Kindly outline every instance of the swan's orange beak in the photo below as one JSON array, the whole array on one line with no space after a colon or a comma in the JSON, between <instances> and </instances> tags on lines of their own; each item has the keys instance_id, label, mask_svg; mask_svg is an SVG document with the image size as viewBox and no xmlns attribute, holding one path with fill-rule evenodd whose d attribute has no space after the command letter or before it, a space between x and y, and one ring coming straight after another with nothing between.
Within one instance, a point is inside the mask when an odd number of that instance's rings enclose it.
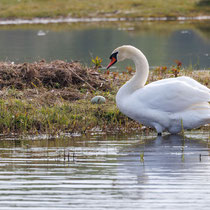
<instances>
[{"instance_id":1,"label":"swan's orange beak","mask_svg":"<svg viewBox=\"0 0 210 210\"><path fill-rule=\"evenodd\" d=\"M117 60L114 56L113 58L112 56L111 61L107 67L105 68L108 69L114 64L118 61Z\"/></svg>"}]
</instances>

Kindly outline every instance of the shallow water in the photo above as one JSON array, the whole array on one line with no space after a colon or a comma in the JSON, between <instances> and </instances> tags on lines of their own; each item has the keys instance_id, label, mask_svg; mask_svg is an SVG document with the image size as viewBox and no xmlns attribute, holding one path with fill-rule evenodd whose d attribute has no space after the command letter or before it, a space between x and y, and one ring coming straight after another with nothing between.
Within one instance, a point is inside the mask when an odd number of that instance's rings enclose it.
<instances>
[{"instance_id":1,"label":"shallow water","mask_svg":"<svg viewBox=\"0 0 210 210\"><path fill-rule=\"evenodd\" d=\"M96 135L86 138L69 138L46 140L35 139L31 140L23 139L24 140L0 139L0 209L54 209L130 209L176 209L180 208L193 210L198 209L210 209L210 162L209 133L199 135L191 135L191 139L171 135L157 138L152 136L145 137L136 135L130 136L106 136Z\"/></svg>"},{"instance_id":2,"label":"shallow water","mask_svg":"<svg viewBox=\"0 0 210 210\"><path fill-rule=\"evenodd\" d=\"M85 64L90 65L92 56L94 59L97 55L103 59L102 65L107 66L111 52L117 47L124 44L131 44L142 50L148 59L149 63L151 67L160 66L168 66L175 65L174 59L182 61L184 66L191 66L196 69L210 68L210 22L206 21L192 22L188 21L184 22L180 21L164 22L138 22L102 23L86 23L66 24L32 25L4 26L0 26L0 59L1 61L28 62L44 59L48 61L56 59L60 59L69 61L74 60L78 60ZM127 62L115 65L122 69L131 64Z\"/></svg>"}]
</instances>

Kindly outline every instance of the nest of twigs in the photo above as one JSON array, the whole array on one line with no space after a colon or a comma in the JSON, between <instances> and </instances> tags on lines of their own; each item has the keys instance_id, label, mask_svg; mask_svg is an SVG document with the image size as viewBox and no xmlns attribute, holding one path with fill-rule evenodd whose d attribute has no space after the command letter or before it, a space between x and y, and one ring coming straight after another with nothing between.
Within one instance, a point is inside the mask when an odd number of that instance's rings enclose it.
<instances>
[{"instance_id":1,"label":"nest of twigs","mask_svg":"<svg viewBox=\"0 0 210 210\"><path fill-rule=\"evenodd\" d=\"M72 62L70 63L58 60L47 63L43 61L33 63L29 63L17 64L1 62L0 65L0 90L6 87L13 87L17 89L21 90L25 88L31 88L44 87L50 89L61 89L66 87L70 87L74 89L78 89L85 88L95 90L106 90L110 88L109 80L108 82L104 76L94 69L85 67L78 62Z\"/></svg>"}]
</instances>

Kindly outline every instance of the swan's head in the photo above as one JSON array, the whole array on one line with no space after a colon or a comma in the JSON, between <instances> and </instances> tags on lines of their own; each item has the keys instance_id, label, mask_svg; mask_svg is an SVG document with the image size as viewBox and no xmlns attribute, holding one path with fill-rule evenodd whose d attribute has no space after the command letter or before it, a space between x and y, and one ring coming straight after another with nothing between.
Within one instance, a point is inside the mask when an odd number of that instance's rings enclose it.
<instances>
[{"instance_id":1,"label":"swan's head","mask_svg":"<svg viewBox=\"0 0 210 210\"><path fill-rule=\"evenodd\" d=\"M126 59L130 59L134 56L137 51L139 51L138 49L132 46L128 45L123 45L123 46L116 48L112 53L110 57L111 60L108 66L107 65L107 69L111 67L113 65L118 61L122 61Z\"/></svg>"}]
</instances>

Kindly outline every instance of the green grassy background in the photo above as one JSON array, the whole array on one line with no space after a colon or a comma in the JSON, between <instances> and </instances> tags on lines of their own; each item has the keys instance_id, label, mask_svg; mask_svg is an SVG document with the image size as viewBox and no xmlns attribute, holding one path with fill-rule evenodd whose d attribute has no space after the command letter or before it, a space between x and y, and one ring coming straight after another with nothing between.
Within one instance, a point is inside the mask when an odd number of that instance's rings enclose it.
<instances>
[{"instance_id":1,"label":"green grassy background","mask_svg":"<svg viewBox=\"0 0 210 210\"><path fill-rule=\"evenodd\" d=\"M210 14L210 0L144 0L78 0L0 0L0 18L22 18L45 17L57 17L61 16L82 17L137 17L166 16L191 16L206 15Z\"/></svg>"}]
</instances>

